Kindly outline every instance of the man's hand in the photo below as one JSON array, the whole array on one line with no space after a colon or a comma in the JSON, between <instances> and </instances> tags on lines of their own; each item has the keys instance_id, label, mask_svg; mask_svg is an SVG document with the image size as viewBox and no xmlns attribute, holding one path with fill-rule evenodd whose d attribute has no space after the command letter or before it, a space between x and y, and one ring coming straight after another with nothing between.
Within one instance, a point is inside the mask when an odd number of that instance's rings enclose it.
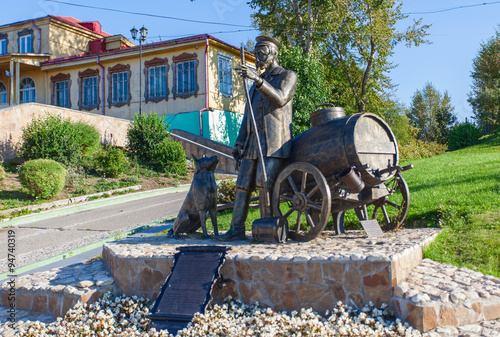
<instances>
[{"instance_id":1,"label":"man's hand","mask_svg":"<svg viewBox=\"0 0 500 337\"><path fill-rule=\"evenodd\" d=\"M240 163L241 161L241 152L242 150L241 145L237 144L239 145L235 145L235 147L232 152L232 155L236 162L235 168L237 169L235 170L239 170Z\"/></svg>"},{"instance_id":2,"label":"man's hand","mask_svg":"<svg viewBox=\"0 0 500 337\"><path fill-rule=\"evenodd\" d=\"M241 159L241 150L242 150L240 145L236 145L232 152L232 154L233 158L237 161Z\"/></svg>"},{"instance_id":3,"label":"man's hand","mask_svg":"<svg viewBox=\"0 0 500 337\"><path fill-rule=\"evenodd\" d=\"M260 80L260 78L256 71L255 71L246 65L243 64L238 68L235 69L238 71L239 75L245 78L252 79L250 80L256 81Z\"/></svg>"}]
</instances>

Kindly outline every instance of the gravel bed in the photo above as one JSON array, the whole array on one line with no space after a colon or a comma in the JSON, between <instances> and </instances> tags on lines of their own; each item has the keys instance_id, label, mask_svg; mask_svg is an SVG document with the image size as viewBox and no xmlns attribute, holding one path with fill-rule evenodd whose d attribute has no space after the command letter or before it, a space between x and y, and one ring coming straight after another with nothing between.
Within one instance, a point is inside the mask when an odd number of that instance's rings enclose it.
<instances>
[{"instance_id":1,"label":"gravel bed","mask_svg":"<svg viewBox=\"0 0 500 337\"><path fill-rule=\"evenodd\" d=\"M260 336L264 337L281 336L421 336L420 332L394 317L385 304L378 308L370 304L358 311L339 303L323 317L311 309L304 309L290 313L274 311L268 308L262 308L257 304L247 305L229 298L223 305L214 305L203 314L197 314L187 328L178 332L177 337L198 336ZM146 317L149 313L149 304L145 299L136 297L116 297L110 293L91 305L78 304L67 312L64 318L58 318L54 323L29 322L20 328L20 336L173 336L166 331L147 330L150 320Z\"/></svg>"}]
</instances>

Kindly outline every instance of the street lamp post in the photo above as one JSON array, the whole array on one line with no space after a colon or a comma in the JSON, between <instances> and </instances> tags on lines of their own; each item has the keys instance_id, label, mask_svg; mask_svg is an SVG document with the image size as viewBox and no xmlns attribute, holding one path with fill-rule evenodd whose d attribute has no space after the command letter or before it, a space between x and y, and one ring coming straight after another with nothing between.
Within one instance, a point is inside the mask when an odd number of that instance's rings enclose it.
<instances>
[{"instance_id":1,"label":"street lamp post","mask_svg":"<svg viewBox=\"0 0 500 337\"><path fill-rule=\"evenodd\" d=\"M140 46L140 67L139 76L140 84L139 91L140 89L139 106L139 110L141 117L142 115L142 42L145 41L147 34L148 30L143 26L140 30L137 30L134 26L130 31L133 39L136 40L137 38L137 33L140 32L139 42Z\"/></svg>"}]
</instances>

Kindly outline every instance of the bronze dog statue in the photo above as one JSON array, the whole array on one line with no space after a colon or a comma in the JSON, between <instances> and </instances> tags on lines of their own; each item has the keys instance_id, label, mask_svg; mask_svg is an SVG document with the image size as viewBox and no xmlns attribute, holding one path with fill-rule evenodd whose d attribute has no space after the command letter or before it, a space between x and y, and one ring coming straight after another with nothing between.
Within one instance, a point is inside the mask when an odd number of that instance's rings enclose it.
<instances>
[{"instance_id":1,"label":"bronze dog statue","mask_svg":"<svg viewBox=\"0 0 500 337\"><path fill-rule=\"evenodd\" d=\"M214 175L214 171L218 163L218 156L205 157L198 159L193 155L196 167L193 180L190 189L175 221L172 230L168 233L176 237L181 233L193 234L198 228L202 227L204 237L208 237L206 226L207 212L209 213L214 229L214 234L218 236L218 231L216 214L217 200L217 186Z\"/></svg>"}]
</instances>

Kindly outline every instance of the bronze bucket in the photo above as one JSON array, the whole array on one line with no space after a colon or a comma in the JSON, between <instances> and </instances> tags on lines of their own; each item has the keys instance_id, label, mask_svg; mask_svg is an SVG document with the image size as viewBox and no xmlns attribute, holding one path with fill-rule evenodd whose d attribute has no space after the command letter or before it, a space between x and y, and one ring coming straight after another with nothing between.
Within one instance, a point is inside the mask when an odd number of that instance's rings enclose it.
<instances>
[{"instance_id":1,"label":"bronze bucket","mask_svg":"<svg viewBox=\"0 0 500 337\"><path fill-rule=\"evenodd\" d=\"M287 241L289 230L287 219L283 217L269 217L267 218L256 219L252 224L252 234L253 238L257 241L270 242L277 242L282 243Z\"/></svg>"},{"instance_id":2,"label":"bronze bucket","mask_svg":"<svg viewBox=\"0 0 500 337\"><path fill-rule=\"evenodd\" d=\"M338 174L338 176L347 187L351 193L358 193L362 191L365 186L364 182L361 179L358 173L351 167L343 170Z\"/></svg>"},{"instance_id":3,"label":"bronze bucket","mask_svg":"<svg viewBox=\"0 0 500 337\"><path fill-rule=\"evenodd\" d=\"M313 112L310 116L311 128L331 121L340 118L345 117L345 113L344 109L340 107L336 107L330 103L327 103L316 106L316 110L321 107L326 107Z\"/></svg>"}]
</instances>

